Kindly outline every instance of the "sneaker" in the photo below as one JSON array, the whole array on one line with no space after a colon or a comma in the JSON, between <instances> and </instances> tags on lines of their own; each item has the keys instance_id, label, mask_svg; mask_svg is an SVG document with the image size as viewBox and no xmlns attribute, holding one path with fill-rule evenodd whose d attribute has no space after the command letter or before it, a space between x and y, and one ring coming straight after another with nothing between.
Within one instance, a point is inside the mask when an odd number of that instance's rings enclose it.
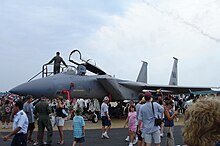
<instances>
[{"instance_id":1,"label":"sneaker","mask_svg":"<svg viewBox=\"0 0 220 146\"><path fill-rule=\"evenodd\" d=\"M133 146L133 143L129 143L129 146Z\"/></svg>"},{"instance_id":2,"label":"sneaker","mask_svg":"<svg viewBox=\"0 0 220 146\"><path fill-rule=\"evenodd\" d=\"M103 133L101 136L102 140L104 137Z\"/></svg>"},{"instance_id":3,"label":"sneaker","mask_svg":"<svg viewBox=\"0 0 220 146\"><path fill-rule=\"evenodd\" d=\"M136 137L133 142L133 146L134 145L138 142L138 137Z\"/></svg>"},{"instance_id":4,"label":"sneaker","mask_svg":"<svg viewBox=\"0 0 220 146\"><path fill-rule=\"evenodd\" d=\"M31 139L27 140L28 145L29 144L32 144L36 142L32 139Z\"/></svg>"},{"instance_id":5,"label":"sneaker","mask_svg":"<svg viewBox=\"0 0 220 146\"><path fill-rule=\"evenodd\" d=\"M127 142L131 141L129 140L129 136L127 136L125 140Z\"/></svg>"},{"instance_id":6,"label":"sneaker","mask_svg":"<svg viewBox=\"0 0 220 146\"><path fill-rule=\"evenodd\" d=\"M36 146L40 143L37 142L34 142L33 145ZM48 142L43 142L43 145L46 145L47 143Z\"/></svg>"},{"instance_id":7,"label":"sneaker","mask_svg":"<svg viewBox=\"0 0 220 146\"><path fill-rule=\"evenodd\" d=\"M2 129L6 128L4 127L6 126L2 125Z\"/></svg>"},{"instance_id":8,"label":"sneaker","mask_svg":"<svg viewBox=\"0 0 220 146\"><path fill-rule=\"evenodd\" d=\"M162 138L163 137L163 133L160 133L160 137Z\"/></svg>"},{"instance_id":9,"label":"sneaker","mask_svg":"<svg viewBox=\"0 0 220 146\"><path fill-rule=\"evenodd\" d=\"M35 146L38 145L38 142L36 142L32 144Z\"/></svg>"},{"instance_id":10,"label":"sneaker","mask_svg":"<svg viewBox=\"0 0 220 146\"><path fill-rule=\"evenodd\" d=\"M109 139L109 137L106 132L105 134L104 132L103 137Z\"/></svg>"}]
</instances>

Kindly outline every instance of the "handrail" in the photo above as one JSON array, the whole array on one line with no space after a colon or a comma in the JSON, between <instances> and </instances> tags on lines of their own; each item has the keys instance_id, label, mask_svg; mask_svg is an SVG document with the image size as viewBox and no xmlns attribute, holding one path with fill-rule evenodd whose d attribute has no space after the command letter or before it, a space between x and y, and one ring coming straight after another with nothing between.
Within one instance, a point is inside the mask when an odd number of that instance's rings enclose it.
<instances>
[{"instance_id":1,"label":"handrail","mask_svg":"<svg viewBox=\"0 0 220 146\"><path fill-rule=\"evenodd\" d=\"M53 71L48 72L48 67L46 66L50 65L54 65L52 64L46 64L48 65L43 65L42 68L42 78L49 76L54 73L53 72Z\"/></svg>"},{"instance_id":2,"label":"handrail","mask_svg":"<svg viewBox=\"0 0 220 146\"><path fill-rule=\"evenodd\" d=\"M27 81L29 82L35 78L36 77L43 72L43 70L41 71L34 76L30 79ZM46 69L46 68L45 67L45 69Z\"/></svg>"},{"instance_id":3,"label":"handrail","mask_svg":"<svg viewBox=\"0 0 220 146\"><path fill-rule=\"evenodd\" d=\"M48 72L48 70L47 65L43 65L42 68L42 70L30 79L27 81L30 82L31 81L39 75L42 74L42 78L46 76L43 75L47 74L45 75L48 76L48 73L51 73L49 74L50 76L53 72ZM46 72L43 71L47 70L46 71ZM45 68L45 66L46 66L46 67Z\"/></svg>"},{"instance_id":4,"label":"handrail","mask_svg":"<svg viewBox=\"0 0 220 146\"><path fill-rule=\"evenodd\" d=\"M48 71L48 67L46 66L50 65L54 65L53 64L49 64L45 65L45 63L42 67L42 70L30 79L27 81L30 82L31 81L39 75L42 74L42 78L49 76L53 74L53 71ZM61 70L62 70L61 73L65 68L66 67L62 67L63 66L65 65L61 64ZM69 65L68 66L76 68L73 66Z\"/></svg>"}]
</instances>

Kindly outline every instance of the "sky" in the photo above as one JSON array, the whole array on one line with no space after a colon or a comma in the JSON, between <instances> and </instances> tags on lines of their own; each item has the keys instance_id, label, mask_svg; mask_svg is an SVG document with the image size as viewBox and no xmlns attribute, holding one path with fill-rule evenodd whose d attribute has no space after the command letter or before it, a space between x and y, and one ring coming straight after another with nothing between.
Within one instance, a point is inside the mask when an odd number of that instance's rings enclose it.
<instances>
[{"instance_id":1,"label":"sky","mask_svg":"<svg viewBox=\"0 0 220 146\"><path fill-rule=\"evenodd\" d=\"M59 51L67 64L72 65L68 60L69 54L72 50L77 49L82 53L83 58L89 59L93 59L97 66L101 68L109 74L121 79L136 81L141 65L141 61L148 61L148 83L168 85L174 57L178 57L178 84L185 86L195 86L216 87L220 86L220 67L219 69L220 60L219 56L220 52L220 1L214 0L113 0L109 1L97 0L39 0L35 1L23 0L0 0L0 44L1 58L0 91L7 91L20 84L26 82L36 74L41 71L42 65L46 63Z\"/></svg>"}]
</instances>

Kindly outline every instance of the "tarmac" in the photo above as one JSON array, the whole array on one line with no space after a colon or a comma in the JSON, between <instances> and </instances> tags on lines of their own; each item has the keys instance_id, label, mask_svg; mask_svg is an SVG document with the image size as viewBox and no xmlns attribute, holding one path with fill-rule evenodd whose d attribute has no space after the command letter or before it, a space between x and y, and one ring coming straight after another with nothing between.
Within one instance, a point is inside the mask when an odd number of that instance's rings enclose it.
<instances>
[{"instance_id":1,"label":"tarmac","mask_svg":"<svg viewBox=\"0 0 220 146\"><path fill-rule=\"evenodd\" d=\"M82 146L128 146L130 142L125 142L125 139L128 133L128 129L127 128L123 128L125 121L124 119L112 119L112 130L111 128L108 134L110 138L111 139L102 139L101 136L101 123L100 119L98 123L93 123L90 121L86 121L86 127L85 125L86 130L85 141ZM64 146L72 146L73 137L72 130L72 122L73 121L69 120L65 122L64 132L64 136L65 140ZM175 145L183 145L182 133L181 131L183 126L181 121L177 122L176 122L174 129L175 143ZM11 140L7 141L3 141L2 137L11 131L11 127L10 129L0 129L1 130L0 135L0 146L10 146ZM59 136L56 125L54 128L53 137L53 145L55 146L59 146L57 143L59 139ZM165 146L165 137L162 138L161 146ZM33 140L34 138L35 140L36 136L37 126L33 134ZM33 144L28 144L28 146L30 146ZM45 133L45 139L46 137L46 131Z\"/></svg>"}]
</instances>

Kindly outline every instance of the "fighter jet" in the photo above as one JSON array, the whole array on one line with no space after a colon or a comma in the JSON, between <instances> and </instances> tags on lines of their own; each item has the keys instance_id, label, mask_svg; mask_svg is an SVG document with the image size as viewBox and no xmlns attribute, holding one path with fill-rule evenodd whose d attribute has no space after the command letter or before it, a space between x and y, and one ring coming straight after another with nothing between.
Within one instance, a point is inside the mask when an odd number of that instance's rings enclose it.
<instances>
[{"instance_id":1,"label":"fighter jet","mask_svg":"<svg viewBox=\"0 0 220 146\"><path fill-rule=\"evenodd\" d=\"M211 90L211 87L199 87L181 86L177 86L177 59L174 60L174 68L171 74L171 79L176 79L175 81L171 81L170 85L155 85L147 83L147 62L143 61L142 66L140 71L136 82L132 81L119 79L109 75L101 69L94 65L88 62L91 60L85 60L81 59L81 54L79 50L73 50L69 56L69 61L78 66L73 69L68 69L61 73L30 81L22 84L10 90L10 92L15 94L22 95L32 95L36 98L43 96L47 96L49 98L53 98L59 95L70 98L94 98L101 99L105 96L111 97L111 100L118 101L129 99L136 100L139 93L144 90L148 90L155 91L160 90L164 92L168 92L172 94L177 94L188 93L194 91L204 91ZM71 59L71 55L78 52L82 63L77 62ZM94 75L87 75L85 74L87 70L94 73Z\"/></svg>"}]
</instances>

